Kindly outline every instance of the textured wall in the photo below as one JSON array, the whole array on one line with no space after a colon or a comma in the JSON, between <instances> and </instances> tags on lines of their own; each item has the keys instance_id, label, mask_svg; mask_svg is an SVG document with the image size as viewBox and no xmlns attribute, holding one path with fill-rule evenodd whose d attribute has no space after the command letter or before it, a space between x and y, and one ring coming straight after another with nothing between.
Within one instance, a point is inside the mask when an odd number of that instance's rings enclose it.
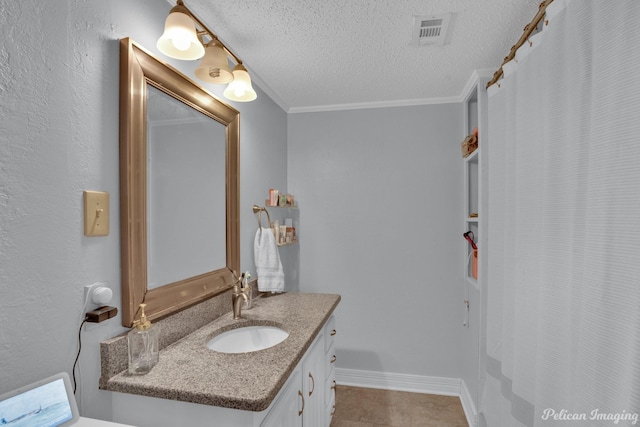
<instances>
[{"instance_id":1,"label":"textured wall","mask_svg":"<svg viewBox=\"0 0 640 427\"><path fill-rule=\"evenodd\" d=\"M254 272L252 246L257 224L250 205L263 202L269 188L289 189L300 199L300 291L340 292L344 298L338 312L340 367L422 375L459 377L460 319L459 242L450 237L459 233L461 166L456 139L461 129L459 104L295 115L289 117L258 89L258 101L236 106L241 112L241 268ZM82 315L83 285L105 281L114 291L113 305L120 306L118 139L118 39L129 36L152 52L170 6L165 0L14 1L0 0L0 151L0 393L63 370L70 372L77 349L77 332ZM122 332L118 318L83 334L79 389L83 415L110 419L110 393L98 391L98 341ZM107 190L111 196L111 235L90 239L83 235L82 190ZM189 75L197 64L166 60ZM296 276L295 265L287 265L289 276ZM286 170L289 137L289 178ZM220 88L210 88L218 96ZM287 136L287 120L292 122Z\"/></svg>"},{"instance_id":2,"label":"textured wall","mask_svg":"<svg viewBox=\"0 0 640 427\"><path fill-rule=\"evenodd\" d=\"M88 0L61 0L54 2L0 0L0 132L0 394L59 371L71 372L77 349L78 328L82 315L84 285L105 281L114 291L113 305L120 307L120 272L118 130L119 38L130 37L155 54L155 43L171 5L163 0ZM258 100L248 105L233 105L241 111L241 261L243 270L254 271L252 245L256 225L250 206L262 200L270 187L286 188L286 114L258 89ZM82 353L80 360L79 398L83 415L106 419L111 417L110 393L97 390L99 371L98 341L122 332L119 318L82 334ZM110 236L88 238L83 235L82 190L101 190L110 192L111 209ZM198 64L173 61L158 55L188 74ZM210 88L216 95L221 95L221 88Z\"/></svg>"},{"instance_id":3,"label":"textured wall","mask_svg":"<svg viewBox=\"0 0 640 427\"><path fill-rule=\"evenodd\" d=\"M337 322L340 332L336 338L339 368L382 372L459 378L464 329L461 325L463 292L461 281L459 226L462 198L462 163L456 136L460 134L462 114L460 104L439 105L293 114L289 118L289 188L300 195L301 212L300 287L302 291L331 292L342 293L343 299L337 310Z\"/></svg>"}]
</instances>

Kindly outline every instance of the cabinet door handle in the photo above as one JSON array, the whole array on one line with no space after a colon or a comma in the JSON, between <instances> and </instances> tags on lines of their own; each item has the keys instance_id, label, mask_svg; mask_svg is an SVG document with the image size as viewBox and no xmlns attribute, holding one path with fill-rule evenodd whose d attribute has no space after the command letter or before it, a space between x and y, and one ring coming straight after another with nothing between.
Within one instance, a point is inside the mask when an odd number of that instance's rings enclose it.
<instances>
[{"instance_id":1,"label":"cabinet door handle","mask_svg":"<svg viewBox=\"0 0 640 427\"><path fill-rule=\"evenodd\" d=\"M313 393L315 389L315 381L310 371L309 374L309 378L311 379L312 385L311 390L309 391L309 395L310 397Z\"/></svg>"},{"instance_id":2,"label":"cabinet door handle","mask_svg":"<svg viewBox=\"0 0 640 427\"><path fill-rule=\"evenodd\" d=\"M303 394L299 389L298 394L302 401L302 408L299 410L298 415L301 416L303 414L305 402L304 404L304 398Z\"/></svg>"},{"instance_id":3,"label":"cabinet door handle","mask_svg":"<svg viewBox=\"0 0 640 427\"><path fill-rule=\"evenodd\" d=\"M337 333L336 329L333 329L330 334L331 336L335 336Z\"/></svg>"},{"instance_id":4,"label":"cabinet door handle","mask_svg":"<svg viewBox=\"0 0 640 427\"><path fill-rule=\"evenodd\" d=\"M333 355L332 359L330 361L331 364L335 363L337 358L336 355Z\"/></svg>"}]
</instances>

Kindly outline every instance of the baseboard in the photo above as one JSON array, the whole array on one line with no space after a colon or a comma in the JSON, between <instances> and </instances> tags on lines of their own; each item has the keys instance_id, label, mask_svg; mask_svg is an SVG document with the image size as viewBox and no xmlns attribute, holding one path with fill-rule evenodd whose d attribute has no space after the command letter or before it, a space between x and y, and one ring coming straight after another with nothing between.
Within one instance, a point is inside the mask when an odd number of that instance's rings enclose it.
<instances>
[{"instance_id":1,"label":"baseboard","mask_svg":"<svg viewBox=\"0 0 640 427\"><path fill-rule=\"evenodd\" d=\"M460 394L460 398L463 409L469 425L471 427L478 427L478 417L476 408L474 402L465 382L461 380Z\"/></svg>"},{"instance_id":2,"label":"baseboard","mask_svg":"<svg viewBox=\"0 0 640 427\"><path fill-rule=\"evenodd\" d=\"M337 385L346 385L350 386L431 394L455 396L459 397L470 427L476 427L476 410L473 401L464 381L458 378L434 377L358 370L335 368Z\"/></svg>"}]
</instances>

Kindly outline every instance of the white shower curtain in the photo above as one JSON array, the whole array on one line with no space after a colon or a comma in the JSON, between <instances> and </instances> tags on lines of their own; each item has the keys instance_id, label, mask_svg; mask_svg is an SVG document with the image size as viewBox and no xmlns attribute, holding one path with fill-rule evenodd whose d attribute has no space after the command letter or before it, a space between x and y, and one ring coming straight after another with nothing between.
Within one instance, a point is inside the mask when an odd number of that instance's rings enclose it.
<instances>
[{"instance_id":1,"label":"white shower curtain","mask_svg":"<svg viewBox=\"0 0 640 427\"><path fill-rule=\"evenodd\" d=\"M517 52L516 59L504 67L506 77L489 89L489 166L486 367L480 398L480 424L492 427L535 426L577 426L640 425L640 0L556 0L547 8L546 26Z\"/></svg>"}]
</instances>

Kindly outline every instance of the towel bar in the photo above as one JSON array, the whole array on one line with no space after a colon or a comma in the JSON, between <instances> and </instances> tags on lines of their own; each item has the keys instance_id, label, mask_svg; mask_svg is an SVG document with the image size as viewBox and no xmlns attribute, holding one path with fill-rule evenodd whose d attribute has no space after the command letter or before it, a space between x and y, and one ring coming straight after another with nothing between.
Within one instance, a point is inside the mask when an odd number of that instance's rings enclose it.
<instances>
[{"instance_id":1,"label":"towel bar","mask_svg":"<svg viewBox=\"0 0 640 427\"><path fill-rule=\"evenodd\" d=\"M262 228L261 219L261 213L264 212L266 213L268 222L268 227L266 228L271 228L271 222L268 210L264 207L261 207L257 205L253 205L253 212L258 214L257 220L258 222L259 228Z\"/></svg>"}]
</instances>

